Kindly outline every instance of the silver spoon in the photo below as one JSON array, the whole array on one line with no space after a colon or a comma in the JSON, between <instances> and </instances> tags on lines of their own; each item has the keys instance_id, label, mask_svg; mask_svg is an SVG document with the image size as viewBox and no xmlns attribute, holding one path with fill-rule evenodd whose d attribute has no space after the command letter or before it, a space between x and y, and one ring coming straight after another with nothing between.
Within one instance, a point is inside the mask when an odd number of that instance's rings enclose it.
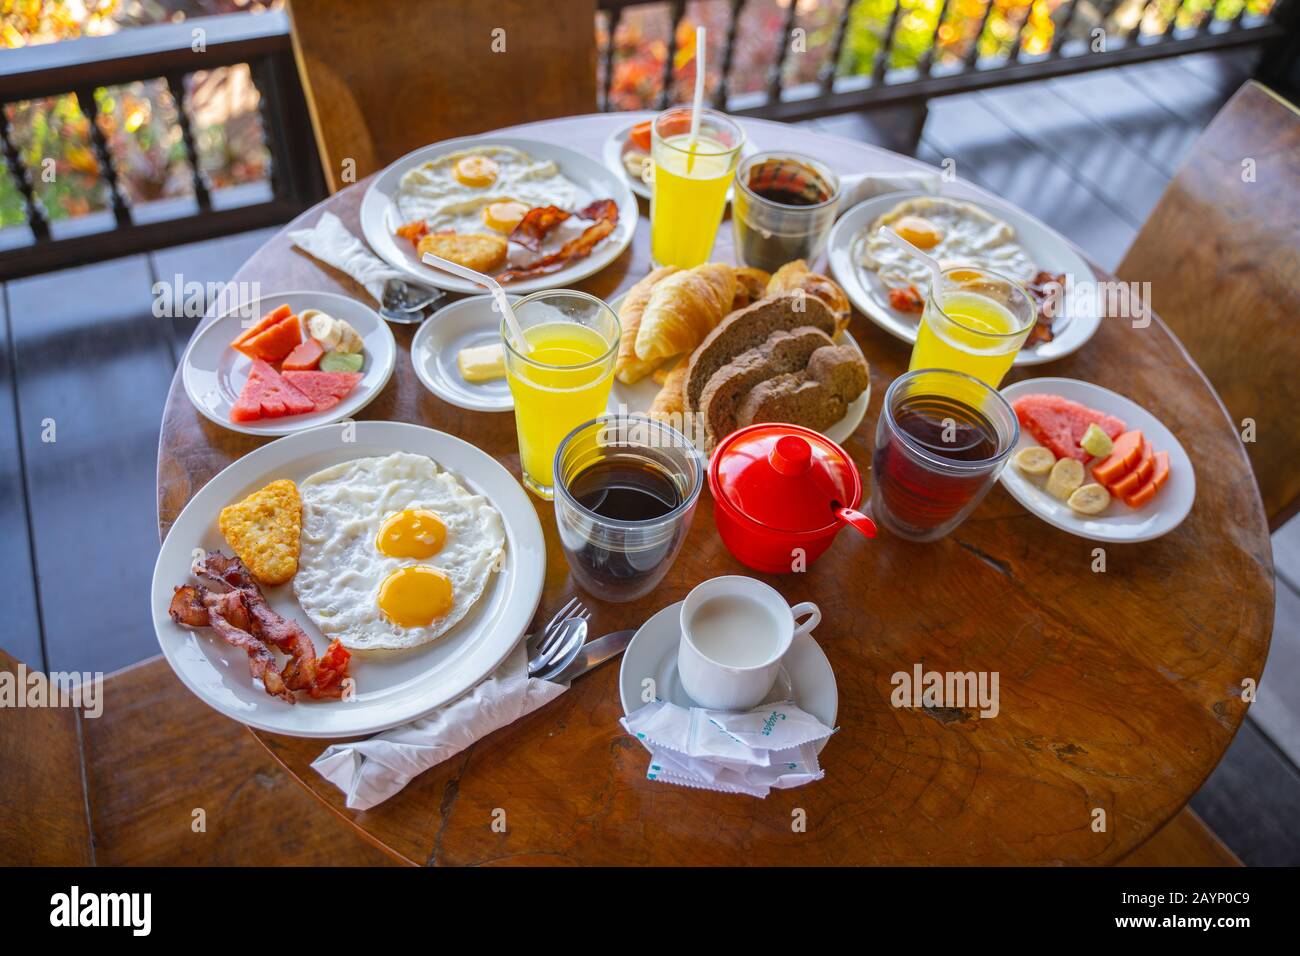
<instances>
[{"instance_id":1,"label":"silver spoon","mask_svg":"<svg viewBox=\"0 0 1300 956\"><path fill-rule=\"evenodd\" d=\"M446 292L434 288L414 285L403 280L394 278L386 281L379 311L384 318L392 322L410 324L423 322L427 317L426 310L445 296Z\"/></svg>"}]
</instances>

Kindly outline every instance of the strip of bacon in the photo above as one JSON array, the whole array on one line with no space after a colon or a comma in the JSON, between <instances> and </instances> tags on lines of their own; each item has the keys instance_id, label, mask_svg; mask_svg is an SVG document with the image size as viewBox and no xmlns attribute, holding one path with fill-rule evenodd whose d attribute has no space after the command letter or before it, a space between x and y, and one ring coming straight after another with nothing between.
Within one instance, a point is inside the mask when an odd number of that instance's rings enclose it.
<instances>
[{"instance_id":1,"label":"strip of bacon","mask_svg":"<svg viewBox=\"0 0 1300 956\"><path fill-rule=\"evenodd\" d=\"M570 218L570 213L554 205L530 208L509 236L509 241L514 242L535 253L539 252L541 245L545 238L556 226Z\"/></svg>"},{"instance_id":2,"label":"strip of bacon","mask_svg":"<svg viewBox=\"0 0 1300 956\"><path fill-rule=\"evenodd\" d=\"M587 257L598 243L612 233L618 221L618 206L611 198L594 201L576 214L579 218L596 221L578 236L568 241L556 252L543 257L531 265L520 269L507 271L497 278L502 283L544 275L558 271L571 261Z\"/></svg>"},{"instance_id":3,"label":"strip of bacon","mask_svg":"<svg viewBox=\"0 0 1300 956\"><path fill-rule=\"evenodd\" d=\"M253 677L261 680L267 693L291 704L296 702L296 698L282 677L275 658L265 644L246 629L250 621L239 591L215 592L203 587L183 586L175 589L169 612L174 621L181 625L194 628L211 627L226 642L245 651L248 657L250 671Z\"/></svg>"}]
</instances>

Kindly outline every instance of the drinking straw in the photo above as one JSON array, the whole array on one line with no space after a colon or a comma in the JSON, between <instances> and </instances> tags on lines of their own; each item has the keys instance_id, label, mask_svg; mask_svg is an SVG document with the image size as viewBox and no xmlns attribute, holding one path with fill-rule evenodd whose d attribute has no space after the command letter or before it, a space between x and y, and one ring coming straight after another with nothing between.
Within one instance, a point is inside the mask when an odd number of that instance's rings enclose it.
<instances>
[{"instance_id":1,"label":"drinking straw","mask_svg":"<svg viewBox=\"0 0 1300 956\"><path fill-rule=\"evenodd\" d=\"M691 124L688 145L688 153L687 172L691 171L698 138L705 88L705 63L706 29L702 24L696 28L695 49L696 71L692 107Z\"/></svg>"},{"instance_id":2,"label":"drinking straw","mask_svg":"<svg viewBox=\"0 0 1300 956\"><path fill-rule=\"evenodd\" d=\"M938 296L938 291L941 287L941 274L942 268L938 261L888 227L882 226L877 232L895 246L923 262L932 271L932 290Z\"/></svg>"},{"instance_id":3,"label":"drinking straw","mask_svg":"<svg viewBox=\"0 0 1300 956\"><path fill-rule=\"evenodd\" d=\"M491 277L430 253L426 253L421 257L424 263L475 283L487 289L493 297L498 310L503 314L513 339L517 344L517 350L523 355L529 354L530 348L503 289L497 281Z\"/></svg>"}]
</instances>

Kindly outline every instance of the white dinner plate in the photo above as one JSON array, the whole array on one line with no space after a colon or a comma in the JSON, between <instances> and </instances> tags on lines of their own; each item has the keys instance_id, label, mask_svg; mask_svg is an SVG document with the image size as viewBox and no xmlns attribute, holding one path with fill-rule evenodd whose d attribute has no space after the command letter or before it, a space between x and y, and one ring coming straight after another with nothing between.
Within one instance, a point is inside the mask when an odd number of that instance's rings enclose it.
<instances>
[{"instance_id":1,"label":"white dinner plate","mask_svg":"<svg viewBox=\"0 0 1300 956\"><path fill-rule=\"evenodd\" d=\"M624 179L632 191L639 197L650 200L652 196L652 186L640 177L631 175L623 163L623 154L630 132L637 123L630 123L609 135L604 142L602 149L602 156L606 166ZM741 148L742 159L757 152L747 134L745 141ZM735 188L728 188L725 201L730 202ZM652 118L651 114L644 118Z\"/></svg>"},{"instance_id":2,"label":"white dinner plate","mask_svg":"<svg viewBox=\"0 0 1300 956\"><path fill-rule=\"evenodd\" d=\"M660 390L660 385L655 382L652 376L647 376L636 383L627 386L615 377L607 407L608 414L617 414L624 410L629 414L647 414ZM844 416L822 433L835 442L842 444L854 433L863 420L870 401L871 387L869 382L868 387L848 407ZM850 346L862 356L862 349L846 328L836 340L837 344ZM626 296L626 292L608 303L616 313L620 311Z\"/></svg>"},{"instance_id":3,"label":"white dinner plate","mask_svg":"<svg viewBox=\"0 0 1300 956\"><path fill-rule=\"evenodd\" d=\"M381 258L423 284L465 294L477 294L483 290L474 284L421 263L411 243L395 235L395 230L402 225L395 201L401 178L410 169L445 154L479 145L509 146L524 151L535 158L556 162L562 174L578 187L577 210L592 201L605 198L615 199L620 216L614 231L597 245L592 253L551 274L510 283L506 291L519 294L569 286L614 262L632 240L639 215L638 205L625 177L612 172L602 163L574 150L540 141L487 134L448 140L415 150L392 163L372 180L362 200L360 219L365 240Z\"/></svg>"},{"instance_id":4,"label":"white dinner plate","mask_svg":"<svg viewBox=\"0 0 1300 956\"><path fill-rule=\"evenodd\" d=\"M1166 484L1145 507L1134 509L1114 498L1102 514L1094 516L1080 515L1045 490L1045 480L1028 477L1009 462L999 478L1012 496L1028 510L1057 528L1090 540L1119 543L1147 541L1162 536L1177 527L1189 513L1195 498L1195 475L1191 460L1175 436L1152 414L1126 397L1099 386L1068 378L1040 378L1014 383L1000 392L1010 403L1027 394L1054 394L1121 419L1129 430L1140 430L1156 452L1167 451L1170 459L1170 475ZM1022 425L1020 438L1011 458L1022 448L1036 446L1037 442ZM1093 481L1090 469L1085 465L1085 484Z\"/></svg>"},{"instance_id":5,"label":"white dinner plate","mask_svg":"<svg viewBox=\"0 0 1300 956\"><path fill-rule=\"evenodd\" d=\"M454 699L490 674L517 644L537 608L545 573L545 540L534 507L515 478L487 453L451 435L406 423L365 421L324 426L272 442L237 460L201 488L173 524L157 558L151 593L153 621L162 651L182 682L208 705L232 719L268 732L304 737L335 738L369 734L412 720ZM441 639L409 650L353 652L350 673L357 685L354 700L284 702L270 696L251 680L246 653L225 643L210 629L191 630L174 623L167 614L174 587L194 582L189 570L196 549L231 551L217 527L219 511L275 479L301 480L327 466L354 459L398 452L426 455L454 474L469 491L485 496L502 515L506 535L505 564L467 615ZM273 609L302 625L322 653L329 644L300 609L291 584L262 589Z\"/></svg>"},{"instance_id":6,"label":"white dinner plate","mask_svg":"<svg viewBox=\"0 0 1300 956\"><path fill-rule=\"evenodd\" d=\"M981 207L1012 225L1025 251L1040 270L1066 274L1068 314L1057 320L1058 333L1052 342L1023 348L1013 361L1016 366L1037 365L1067 356L1082 347L1095 333L1102 319L1098 305L1096 276L1081 255L1062 236L1032 216L1009 205L952 195L947 197ZM916 190L875 196L851 208L840 217L830 233L827 252L831 271L854 305L873 322L904 341L915 343L919 313L903 313L889 306L887 289L874 272L858 264L856 250L860 234L876 219L904 200L928 194Z\"/></svg>"},{"instance_id":7,"label":"white dinner plate","mask_svg":"<svg viewBox=\"0 0 1300 956\"><path fill-rule=\"evenodd\" d=\"M500 378L478 383L466 381L459 372L457 357L461 349L500 343L500 315L494 310L491 296L483 295L459 300L439 310L421 325L412 341L411 357L418 379L432 392L453 405L476 411L508 411L513 409L513 400L506 379ZM511 302L517 301L518 296L507 296Z\"/></svg>"},{"instance_id":8,"label":"white dinner plate","mask_svg":"<svg viewBox=\"0 0 1300 956\"><path fill-rule=\"evenodd\" d=\"M395 367L396 347L390 328L376 312L359 301L339 294L310 291L296 291L266 295L235 308L201 327L189 343L181 363L183 383L188 397L200 413L222 427L252 435L283 436L348 418L371 402L387 384ZM363 378L340 403L324 411L240 423L232 422L228 416L247 379L252 361L229 346L242 330L282 304L288 304L295 316L307 309L317 309L349 323L364 340Z\"/></svg>"},{"instance_id":9,"label":"white dinner plate","mask_svg":"<svg viewBox=\"0 0 1300 956\"><path fill-rule=\"evenodd\" d=\"M680 639L680 610L683 602L677 602L657 612L636 632L622 656L619 681L621 703L626 717L650 701L642 699L646 694L687 708L697 706L682 687L677 669L677 656ZM814 639L808 634L797 634L785 656L775 685L763 702L770 703L792 699L801 708L829 727L834 727L838 711L838 692L834 673L826 656ZM818 753L825 746L827 738L817 742Z\"/></svg>"}]
</instances>

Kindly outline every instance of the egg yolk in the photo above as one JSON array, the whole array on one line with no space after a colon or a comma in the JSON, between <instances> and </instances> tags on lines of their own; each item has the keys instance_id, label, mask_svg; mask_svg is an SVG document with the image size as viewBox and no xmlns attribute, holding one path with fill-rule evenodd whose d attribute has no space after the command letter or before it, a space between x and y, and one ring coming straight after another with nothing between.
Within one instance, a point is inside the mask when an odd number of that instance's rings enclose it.
<instances>
[{"instance_id":1,"label":"egg yolk","mask_svg":"<svg viewBox=\"0 0 1300 956\"><path fill-rule=\"evenodd\" d=\"M508 200L489 204L483 208L482 217L486 226L498 232L509 233L515 229L528 211L528 206L523 203L512 200Z\"/></svg>"},{"instance_id":2,"label":"egg yolk","mask_svg":"<svg viewBox=\"0 0 1300 956\"><path fill-rule=\"evenodd\" d=\"M393 514L386 518L380 527L374 544L379 552L390 557L424 559L436 554L443 547L446 537L446 526L435 512L422 509L408 509Z\"/></svg>"},{"instance_id":3,"label":"egg yolk","mask_svg":"<svg viewBox=\"0 0 1300 956\"><path fill-rule=\"evenodd\" d=\"M389 622L401 627L420 627L427 626L450 611L453 603L452 583L446 574L435 568L423 565L400 567L389 574L381 584L378 597L378 607Z\"/></svg>"},{"instance_id":4,"label":"egg yolk","mask_svg":"<svg viewBox=\"0 0 1300 956\"><path fill-rule=\"evenodd\" d=\"M488 157L479 155L464 156L456 162L454 169L455 178L463 185L473 187L484 187L489 186L498 178L498 165Z\"/></svg>"},{"instance_id":5,"label":"egg yolk","mask_svg":"<svg viewBox=\"0 0 1300 956\"><path fill-rule=\"evenodd\" d=\"M914 216L903 216L893 224L894 231L901 237L921 249L930 249L937 245L943 238L943 232L938 226L926 219Z\"/></svg>"}]
</instances>

